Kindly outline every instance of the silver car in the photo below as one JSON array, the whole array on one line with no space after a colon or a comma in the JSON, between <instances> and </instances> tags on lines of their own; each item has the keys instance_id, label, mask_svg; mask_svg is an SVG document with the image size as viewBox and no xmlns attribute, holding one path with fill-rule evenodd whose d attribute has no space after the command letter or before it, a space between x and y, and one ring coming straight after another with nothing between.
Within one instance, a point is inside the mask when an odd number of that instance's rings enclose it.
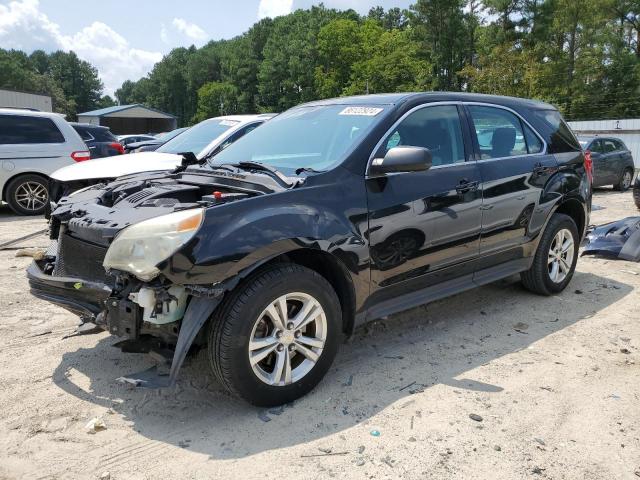
<instances>
[{"instance_id":1,"label":"silver car","mask_svg":"<svg viewBox=\"0 0 640 480\"><path fill-rule=\"evenodd\" d=\"M49 200L48 178L51 173L62 167L90 159L90 154L87 147L78 134L60 114L14 109L0 109L0 186L2 194L2 201L6 202L15 213L22 215L37 215L43 213Z\"/></svg>"}]
</instances>

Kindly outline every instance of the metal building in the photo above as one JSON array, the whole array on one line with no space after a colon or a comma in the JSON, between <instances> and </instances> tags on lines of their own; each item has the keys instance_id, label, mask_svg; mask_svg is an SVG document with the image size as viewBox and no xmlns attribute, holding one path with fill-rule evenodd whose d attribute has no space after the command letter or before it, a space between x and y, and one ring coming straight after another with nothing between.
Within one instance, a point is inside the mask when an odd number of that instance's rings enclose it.
<instances>
[{"instance_id":1,"label":"metal building","mask_svg":"<svg viewBox=\"0 0 640 480\"><path fill-rule=\"evenodd\" d=\"M50 96L25 92L19 91L0 89L0 108L6 107L19 108L24 108L33 109L45 112L52 112L52 100Z\"/></svg>"},{"instance_id":2,"label":"metal building","mask_svg":"<svg viewBox=\"0 0 640 480\"><path fill-rule=\"evenodd\" d=\"M177 118L170 114L162 112L140 104L135 104L131 105L126 105L116 106L78 114L78 122L106 126L110 128L113 133L118 135L129 134L157 133L170 131L176 128L177 124Z\"/></svg>"},{"instance_id":3,"label":"metal building","mask_svg":"<svg viewBox=\"0 0 640 480\"><path fill-rule=\"evenodd\" d=\"M632 153L635 163L636 169L640 168L640 119L621 119L619 120L605 120L577 121L569 122L570 126L576 135L581 136L608 136L618 138L624 142Z\"/></svg>"}]
</instances>

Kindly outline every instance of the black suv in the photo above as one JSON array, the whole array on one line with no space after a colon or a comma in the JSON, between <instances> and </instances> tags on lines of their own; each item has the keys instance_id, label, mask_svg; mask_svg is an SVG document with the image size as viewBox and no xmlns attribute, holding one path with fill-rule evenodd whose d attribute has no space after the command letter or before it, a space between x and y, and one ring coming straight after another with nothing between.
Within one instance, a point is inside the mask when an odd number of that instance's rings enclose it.
<instances>
[{"instance_id":1,"label":"black suv","mask_svg":"<svg viewBox=\"0 0 640 480\"><path fill-rule=\"evenodd\" d=\"M119 155L124 153L124 148L118 141L116 136L112 133L108 127L82 123L74 123L70 122L70 124L78 133L89 149L90 153L91 159L101 158L111 156Z\"/></svg>"},{"instance_id":2,"label":"black suv","mask_svg":"<svg viewBox=\"0 0 640 480\"><path fill-rule=\"evenodd\" d=\"M561 292L571 280L590 212L591 178L581 147L554 106L534 101L504 97L451 93L383 94L325 100L298 106L274 118L201 165L188 155L175 172L138 174L93 187L62 199L52 214L51 234L57 245L46 258L33 262L28 271L32 294L67 308L125 339L118 344L127 352L155 352L166 356L166 375L159 369L126 376L129 381L151 387L172 385L188 351L205 346L213 373L228 390L256 405L281 405L307 393L322 379L335 357L341 335L352 333L356 325L519 273L526 288L543 296Z\"/></svg>"}]
</instances>

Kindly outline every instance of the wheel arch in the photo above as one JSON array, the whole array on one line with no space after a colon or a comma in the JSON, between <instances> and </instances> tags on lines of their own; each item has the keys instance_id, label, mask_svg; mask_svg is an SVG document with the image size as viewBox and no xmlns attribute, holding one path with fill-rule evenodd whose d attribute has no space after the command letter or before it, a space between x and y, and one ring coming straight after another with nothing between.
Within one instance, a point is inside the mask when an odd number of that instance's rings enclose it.
<instances>
[{"instance_id":1,"label":"wheel arch","mask_svg":"<svg viewBox=\"0 0 640 480\"><path fill-rule=\"evenodd\" d=\"M574 198L568 198L561 201L553 213L561 213L567 215L573 219L577 226L581 236L580 240L583 238L586 231L586 214L585 209L581 203L581 202Z\"/></svg>"},{"instance_id":2,"label":"wheel arch","mask_svg":"<svg viewBox=\"0 0 640 480\"><path fill-rule=\"evenodd\" d=\"M300 248L278 254L255 264L243 270L238 276L237 281L233 283L230 289L235 288L239 283L259 270L280 263L294 263L305 267L318 273L330 283L339 298L342 312L342 329L344 334L351 335L355 326L356 293L354 284L344 263L334 255L323 250L308 248Z\"/></svg>"}]
</instances>

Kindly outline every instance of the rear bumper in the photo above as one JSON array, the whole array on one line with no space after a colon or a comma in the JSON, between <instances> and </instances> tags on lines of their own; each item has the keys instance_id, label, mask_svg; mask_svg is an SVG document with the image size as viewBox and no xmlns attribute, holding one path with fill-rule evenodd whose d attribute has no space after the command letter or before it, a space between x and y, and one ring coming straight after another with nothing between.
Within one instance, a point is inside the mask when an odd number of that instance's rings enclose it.
<instances>
[{"instance_id":1,"label":"rear bumper","mask_svg":"<svg viewBox=\"0 0 640 480\"><path fill-rule=\"evenodd\" d=\"M110 296L112 288L104 284L91 282L77 278L52 276L44 273L38 263L34 261L27 269L27 275L32 295L60 306L84 318L95 319L98 313L104 309L106 299Z\"/></svg>"}]
</instances>

